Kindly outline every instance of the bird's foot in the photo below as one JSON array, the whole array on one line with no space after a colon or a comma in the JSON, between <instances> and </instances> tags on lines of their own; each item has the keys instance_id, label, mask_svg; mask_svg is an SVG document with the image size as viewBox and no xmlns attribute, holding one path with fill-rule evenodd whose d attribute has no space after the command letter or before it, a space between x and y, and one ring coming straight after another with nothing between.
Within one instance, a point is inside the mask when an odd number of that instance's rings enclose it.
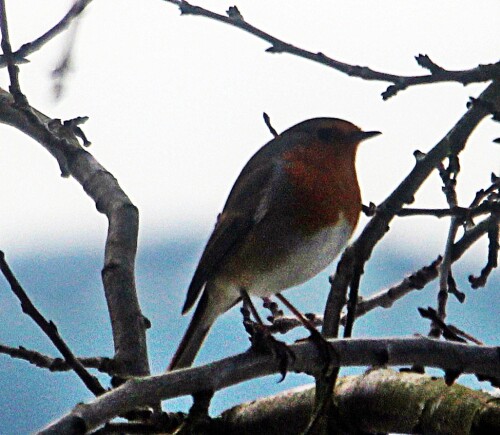
<instances>
[{"instance_id":1,"label":"bird's foot","mask_svg":"<svg viewBox=\"0 0 500 435\"><path fill-rule=\"evenodd\" d=\"M279 382L281 382L285 379L289 363L295 359L295 354L289 347L287 344L274 338L267 326L247 319L244 322L245 328L250 337L251 349L252 350L260 354L272 354L279 362L279 370L282 377Z\"/></svg>"}]
</instances>

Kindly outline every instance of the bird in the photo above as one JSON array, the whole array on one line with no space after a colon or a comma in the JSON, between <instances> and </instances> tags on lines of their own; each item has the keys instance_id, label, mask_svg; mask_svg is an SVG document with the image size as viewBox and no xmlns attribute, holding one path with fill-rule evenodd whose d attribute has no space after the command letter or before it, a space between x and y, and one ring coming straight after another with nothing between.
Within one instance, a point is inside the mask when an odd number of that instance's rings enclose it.
<instances>
[{"instance_id":1,"label":"bird","mask_svg":"<svg viewBox=\"0 0 500 435\"><path fill-rule=\"evenodd\" d=\"M363 131L351 122L335 118L322 117L306 120L291 127L275 137L256 152L244 167L234 184L205 247L189 286L181 314L186 314L199 300L189 325L166 371L184 368L191 366L211 327L219 316L241 301L242 290L253 296L268 298L286 289L300 285L329 266L346 245L356 226L362 209L361 196L355 166L356 153L359 143L382 133L375 131Z\"/></svg>"}]
</instances>

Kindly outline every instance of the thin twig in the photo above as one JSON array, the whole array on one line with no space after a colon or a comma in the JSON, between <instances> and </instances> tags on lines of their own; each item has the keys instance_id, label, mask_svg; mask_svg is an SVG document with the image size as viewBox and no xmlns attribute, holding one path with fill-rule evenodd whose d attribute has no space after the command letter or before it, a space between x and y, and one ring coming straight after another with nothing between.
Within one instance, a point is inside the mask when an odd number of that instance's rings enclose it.
<instances>
[{"instance_id":1,"label":"thin twig","mask_svg":"<svg viewBox=\"0 0 500 435\"><path fill-rule=\"evenodd\" d=\"M1 41L1 46L7 66L10 80L10 85L9 89L16 103L20 107L24 107L28 105L26 96L22 93L19 82L19 69L15 63L10 42L7 15L6 16L5 0L0 0L0 24L2 40Z\"/></svg>"},{"instance_id":2,"label":"thin twig","mask_svg":"<svg viewBox=\"0 0 500 435\"><path fill-rule=\"evenodd\" d=\"M357 316L356 315L358 299L360 279L363 272L362 265L358 265L358 267L354 269L354 275L351 281L350 286L349 297L347 303L347 313L345 325L344 330L344 338L348 338L352 336L352 331L355 320Z\"/></svg>"},{"instance_id":3,"label":"thin twig","mask_svg":"<svg viewBox=\"0 0 500 435\"><path fill-rule=\"evenodd\" d=\"M458 206L450 208L438 209L412 208L402 208L396 215L400 217L413 216L433 216L439 218L452 216L457 217L464 221L467 219L494 212L500 212L500 203L492 203L484 202L474 207L462 207Z\"/></svg>"},{"instance_id":4,"label":"thin twig","mask_svg":"<svg viewBox=\"0 0 500 435\"><path fill-rule=\"evenodd\" d=\"M278 293L274 296L283 303L298 320L313 336L319 334L318 330L316 329L316 325L306 316L303 314L280 293Z\"/></svg>"},{"instance_id":5,"label":"thin twig","mask_svg":"<svg viewBox=\"0 0 500 435\"><path fill-rule=\"evenodd\" d=\"M421 290L430 282L438 276L438 268L442 260L440 256L430 264L421 268L409 276L404 278L400 283L378 292L370 297L360 300L357 305L356 317L360 317L378 307L389 308L398 300L407 294L415 290ZM343 318L344 323L347 319Z\"/></svg>"},{"instance_id":6,"label":"thin twig","mask_svg":"<svg viewBox=\"0 0 500 435\"><path fill-rule=\"evenodd\" d=\"M498 208L492 210L492 216L493 220L490 224L488 231L489 243L487 264L482 270L479 276L469 275L469 281L474 289L485 286L488 278L493 269L498 266L499 238L500 210L499 212L498 207L500 205L500 196L499 192L500 186L500 177L498 177L492 172L491 177L492 185L488 188L477 192L475 197L470 206L474 206L484 200L484 202L479 206L486 205L492 205Z\"/></svg>"},{"instance_id":7,"label":"thin twig","mask_svg":"<svg viewBox=\"0 0 500 435\"><path fill-rule=\"evenodd\" d=\"M460 337L464 338L469 341L477 345L484 345L484 343L475 337L463 330L451 324L447 324L448 329L454 334L455 334Z\"/></svg>"},{"instance_id":8,"label":"thin twig","mask_svg":"<svg viewBox=\"0 0 500 435\"><path fill-rule=\"evenodd\" d=\"M490 274L498 265L499 239L499 233L500 213L492 216L493 220L490 225L488 232L489 241L488 254L488 258L486 266L482 269L479 276L470 275L469 278L472 288L476 289L480 287L484 287L486 285L487 279Z\"/></svg>"},{"instance_id":9,"label":"thin twig","mask_svg":"<svg viewBox=\"0 0 500 435\"><path fill-rule=\"evenodd\" d=\"M451 81L459 82L465 85L474 82L484 82L500 76L500 63L479 66L470 70L458 71L449 71L442 68L430 68L430 62L421 61L422 55L416 56L417 64L430 70L432 74L421 76L402 76L380 72L366 67L351 65L331 58L320 52L314 53L297 47L267 33L246 22L240 13L234 14L232 10L228 11L228 16L221 15L201 7L193 5L183 0L163 0L178 6L182 15L194 15L203 16L236 27L272 44L266 51L272 53L287 53L313 61L329 67L353 77L357 77L367 80L373 80L394 83L381 95L385 100L395 95L400 91L414 85Z\"/></svg>"},{"instance_id":10,"label":"thin twig","mask_svg":"<svg viewBox=\"0 0 500 435\"><path fill-rule=\"evenodd\" d=\"M452 262L452 253L455 240L461 220L454 216L451 219L446 244L442 262L439 268L439 283L437 317L442 323L445 320L449 289L448 282L454 282L451 268ZM458 155L448 155L449 164L446 170L442 164L438 165L439 172L443 182L443 189L450 209L456 208L458 202L455 188L456 186L456 177L460 168ZM431 337L438 338L443 330L440 323L433 320L429 334Z\"/></svg>"},{"instance_id":11,"label":"thin twig","mask_svg":"<svg viewBox=\"0 0 500 435\"><path fill-rule=\"evenodd\" d=\"M72 368L64 359L57 357L56 358L46 355L34 350L27 349L21 346L19 347L12 347L0 344L0 353L8 355L13 358L23 360L37 367L47 369L52 372L63 372L72 370ZM77 358L84 367L96 369L103 373L113 375L114 371L113 367L114 363L111 358L103 357L79 357Z\"/></svg>"},{"instance_id":12,"label":"thin twig","mask_svg":"<svg viewBox=\"0 0 500 435\"><path fill-rule=\"evenodd\" d=\"M274 334L275 333L285 334L290 331L298 327L302 326L302 324L296 317L290 316L282 316L275 318L270 316L268 319L272 318L271 325L268 326L269 331ZM304 313L304 317L305 317L316 327L323 325L323 316L313 313Z\"/></svg>"},{"instance_id":13,"label":"thin twig","mask_svg":"<svg viewBox=\"0 0 500 435\"><path fill-rule=\"evenodd\" d=\"M474 198L469 207L472 209L478 206L483 200L496 192L497 195L500 189L500 178L493 173L491 175L491 185L486 189L482 189L477 192ZM499 200L498 195L497 197L497 201ZM482 204L488 204L487 202Z\"/></svg>"},{"instance_id":14,"label":"thin twig","mask_svg":"<svg viewBox=\"0 0 500 435\"><path fill-rule=\"evenodd\" d=\"M74 2L74 3L70 9L60 21L54 26L42 35L31 42L23 44L18 50L11 54L15 63L21 63L25 61L24 58L29 55L38 50L56 36L67 28L68 28L74 18L80 15L91 2L93 0L79 0ZM0 68L7 65L7 60L5 56L0 56Z\"/></svg>"},{"instance_id":15,"label":"thin twig","mask_svg":"<svg viewBox=\"0 0 500 435\"><path fill-rule=\"evenodd\" d=\"M51 75L54 80L53 89L54 95L56 100L61 98L64 88L65 80L71 68L72 55L78 29L79 17L78 17L73 20L73 24L70 30L66 35L66 45L57 66L53 70Z\"/></svg>"},{"instance_id":16,"label":"thin twig","mask_svg":"<svg viewBox=\"0 0 500 435\"><path fill-rule=\"evenodd\" d=\"M330 277L331 288L323 317L327 322L323 324L322 333L325 337L329 337L337 338L339 334L342 310L347 300L347 289L349 285L349 280L352 276L348 271L352 271L358 279L357 284L353 285L351 281L351 291L349 295L349 301L357 300L357 294L360 274L355 273L361 270L357 267L356 259L354 255L342 256L337 266L337 272L334 278ZM326 432L328 424L328 415L333 415L336 411L337 406L331 398L331 392L335 386L340 370L340 366L332 368L327 373L319 373L315 378L315 401L313 411L304 435ZM356 313L356 303L351 304L349 312L351 314L349 336L352 330L352 327ZM347 247L346 252L352 252L352 247Z\"/></svg>"},{"instance_id":17,"label":"thin twig","mask_svg":"<svg viewBox=\"0 0 500 435\"><path fill-rule=\"evenodd\" d=\"M65 360L72 368L91 392L97 396L106 392L95 376L92 376L75 356L60 335L55 324L51 321L47 321L33 304L24 290L14 275L7 263L3 251L0 251L0 269L10 285L13 292L20 301L23 312L32 318L36 323L48 337L63 356Z\"/></svg>"},{"instance_id":18,"label":"thin twig","mask_svg":"<svg viewBox=\"0 0 500 435\"><path fill-rule=\"evenodd\" d=\"M444 338L451 341L466 343L466 340L460 336L455 332L455 328L450 328L443 320L438 312L431 307L426 308L428 309L421 308L417 308L421 316L428 319L432 321L432 329L436 328L442 333Z\"/></svg>"},{"instance_id":19,"label":"thin twig","mask_svg":"<svg viewBox=\"0 0 500 435\"><path fill-rule=\"evenodd\" d=\"M276 137L279 135L272 125L271 122L269 115L265 112L264 111L263 116L264 120L266 125L273 136Z\"/></svg>"}]
</instances>

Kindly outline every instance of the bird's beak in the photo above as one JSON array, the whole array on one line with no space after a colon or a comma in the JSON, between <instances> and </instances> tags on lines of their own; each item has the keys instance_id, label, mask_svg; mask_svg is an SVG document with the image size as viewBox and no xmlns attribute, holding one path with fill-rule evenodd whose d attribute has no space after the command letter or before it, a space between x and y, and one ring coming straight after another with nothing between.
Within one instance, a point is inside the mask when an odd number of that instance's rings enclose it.
<instances>
[{"instance_id":1,"label":"bird's beak","mask_svg":"<svg viewBox=\"0 0 500 435\"><path fill-rule=\"evenodd\" d=\"M360 142L375 136L382 134L381 132L377 131L360 131L358 132L352 133L350 138L355 142Z\"/></svg>"}]
</instances>

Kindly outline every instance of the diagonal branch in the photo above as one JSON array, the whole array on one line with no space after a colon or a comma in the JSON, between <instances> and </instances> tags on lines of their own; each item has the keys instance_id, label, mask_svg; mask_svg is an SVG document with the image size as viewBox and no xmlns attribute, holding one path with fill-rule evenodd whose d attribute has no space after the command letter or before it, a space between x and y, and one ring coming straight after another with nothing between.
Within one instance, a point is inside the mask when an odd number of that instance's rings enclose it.
<instances>
[{"instance_id":1,"label":"diagonal branch","mask_svg":"<svg viewBox=\"0 0 500 435\"><path fill-rule=\"evenodd\" d=\"M25 57L37 51L53 38L69 27L74 18L80 15L91 2L93 0L77 0L63 18L54 26L42 35L31 42L23 44L18 50L12 53L12 57L15 63L22 63L25 61ZM3 56L0 56L0 68L7 66L7 60L4 54Z\"/></svg>"},{"instance_id":2,"label":"diagonal branch","mask_svg":"<svg viewBox=\"0 0 500 435\"><path fill-rule=\"evenodd\" d=\"M331 288L325 311L325 324L323 328L323 334L329 337L335 333L337 327L336 312L336 300L339 294L343 294L356 274L363 270L363 266L370 256L375 246L385 235L391 221L403 206L412 202L417 191L431 173L449 153L452 146L457 150L457 154L463 149L469 136L479 123L489 113L484 104L473 104L451 130L425 155L417 159L415 167L392 193L382 203L376 210L375 216L370 220L356 241L344 252L338 265L336 273L331 279ZM487 102L496 108L500 108L500 83L492 82L481 95L479 99Z\"/></svg>"},{"instance_id":3,"label":"diagonal branch","mask_svg":"<svg viewBox=\"0 0 500 435\"><path fill-rule=\"evenodd\" d=\"M438 267L442 260L442 256L438 256L434 261L411 274L395 285L377 292L368 297L359 300L356 307L356 318L361 317L373 310L377 308L391 308L395 302L413 291L422 289L430 282L437 278L438 274ZM461 239L453 245L451 262L459 260L462 256L470 247L474 243L490 231L493 225L498 225L496 216L492 215L465 232ZM285 333L302 325L295 318L277 315L270 318L271 322L269 328L272 333ZM323 316L312 313L306 313L305 315L314 325L318 326L323 325ZM341 319L341 324L345 324L346 320L345 314Z\"/></svg>"},{"instance_id":4,"label":"diagonal branch","mask_svg":"<svg viewBox=\"0 0 500 435\"><path fill-rule=\"evenodd\" d=\"M7 263L3 251L0 251L0 269L10 285L13 292L20 301L23 312L32 318L36 323L48 337L63 356L65 360L71 367L91 392L96 395L102 395L106 390L100 384L96 377L92 376L75 356L60 335L55 324L51 321L47 321L33 304L26 293L17 280Z\"/></svg>"}]
</instances>

